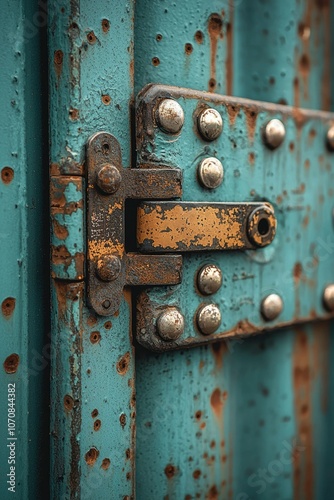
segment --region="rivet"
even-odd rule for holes
[[[222,163],[216,158],[210,157],[211,158],[206,158],[202,160],[198,167],[198,176],[200,181],[204,187],[211,189],[217,188],[223,181],[224,171]]]
[[[111,305],[111,302],[110,301],[106,299],[106,300],[103,301],[102,306],[105,309],[109,309]]]
[[[330,150],[334,151],[334,125],[330,127],[327,133],[327,143]]]
[[[209,304],[201,307],[197,314],[197,321],[198,327],[202,334],[207,335],[214,333],[217,330],[221,323],[221,314],[217,306],[213,304]]]
[[[271,243],[275,237],[277,224],[276,218],[274,212],[268,205],[264,205],[257,208],[249,215],[247,224],[247,228],[248,236],[252,243],[258,247],[263,247]]]
[[[164,99],[159,105],[157,112],[157,119],[159,128],[168,133],[174,134],[178,133],[181,129],[184,123],[184,113],[182,108],[178,102],[172,99]]]
[[[115,166],[110,164],[106,164],[98,171],[96,179],[97,184],[102,191],[108,194],[114,194],[119,188],[122,180],[121,175],[118,170]]]
[[[276,149],[281,145],[284,140],[286,133],[285,127],[283,123],[278,119],[271,119],[266,125],[264,131],[264,136],[265,142],[268,147],[272,149]]]
[[[270,321],[271,321],[277,318],[281,313],[283,309],[283,303],[282,299],[279,295],[275,294],[271,294],[266,297],[263,300],[261,304],[261,312],[265,320]]]
[[[219,112],[212,108],[208,108],[202,111],[198,118],[198,127],[199,131],[203,138],[208,141],[212,141],[218,138],[222,131],[223,127],[223,123],[222,118]]]
[[[334,284],[329,284],[325,289],[323,295],[323,300],[325,308],[330,312],[333,312],[334,310]]]
[[[171,341],[175,340],[180,337],[184,330],[184,319],[182,314],[175,308],[171,308],[161,313],[157,320],[157,329],[159,336],[163,339],[167,341]]]
[[[202,294],[209,295],[213,294],[218,291],[221,286],[222,282],[222,274],[220,269],[216,265],[210,264],[201,268],[198,274],[197,281],[199,290]]]
[[[104,281],[113,281],[119,276],[121,269],[121,263],[120,259],[116,256],[112,255],[106,255],[97,260],[96,271],[100,279]]]

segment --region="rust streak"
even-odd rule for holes
[[[211,92],[215,91],[216,83],[216,63],[218,42],[219,38],[223,37],[222,27],[223,23],[221,16],[217,13],[213,13],[209,18],[208,25],[208,31],[210,39],[211,52],[210,61],[210,71],[209,90]]]

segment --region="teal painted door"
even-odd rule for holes
[[[153,0],[88,0],[36,2],[17,0],[4,3],[1,22],[8,46],[1,54],[1,162],[0,203],[2,212],[1,247],[1,331],[2,341],[1,470],[0,492],[3,498],[13,498],[12,480],[17,498],[178,500],[203,499],[327,500],[334,497],[332,447],[334,443],[332,384],[333,323],[323,304],[323,288],[334,282],[332,205],[334,156],[326,145],[326,130],[334,123],[333,115],[320,113],[333,111],[332,60],[334,10],[327,0],[189,0],[185,1]],[[125,287],[116,314],[98,315],[88,303],[88,260],[100,250],[87,244],[87,227],[94,222],[87,215],[87,143],[95,132],[111,133],[120,144],[123,168],[165,166],[182,170],[183,202],[271,202],[277,218],[277,234],[272,245],[258,250],[183,253],[183,276],[181,284],[161,287]],[[154,123],[151,130],[139,118],[144,88],[151,83],[205,92],[194,100],[178,97],[186,119],[181,134],[171,138]],[[141,313],[149,302],[160,312],[165,307],[176,307],[185,319],[184,339],[201,339],[200,344],[158,353],[143,345],[140,320],[155,326],[155,317]],[[197,105],[205,102],[220,110],[224,126],[220,139],[209,143],[200,137],[192,119]],[[200,159],[216,156],[224,166],[224,182],[215,190],[207,190],[197,182],[196,171]],[[222,270],[223,285],[211,298],[199,295],[196,283],[198,269],[211,262]],[[210,338],[198,335],[196,312],[203,302],[216,304],[222,317],[221,327]],[[286,124],[286,142],[276,151],[267,150],[260,134],[270,112]],[[273,291],[283,297],[282,328],[267,324],[261,316],[261,300]],[[127,252],[134,251],[135,206],[128,203]],[[256,115],[244,113],[239,107],[256,105],[239,99],[256,100],[260,110]],[[235,107],[227,109],[217,96],[235,97]],[[51,221],[51,250],[49,259],[49,214]],[[313,115],[302,113],[301,108],[316,111]],[[50,210],[47,198],[50,180]],[[142,137],[150,137],[144,148]]]

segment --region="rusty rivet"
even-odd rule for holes
[[[224,171],[222,163],[218,159],[214,157],[210,157],[202,160],[198,167],[198,176],[200,181],[203,186],[209,189],[213,189],[218,187],[223,181]]]
[[[121,263],[120,259],[116,256],[112,255],[106,255],[97,260],[96,271],[98,276],[101,280],[109,282],[110,281],[114,281],[119,275],[121,271]]]
[[[160,337],[164,340],[168,341],[172,341],[178,339],[184,330],[184,318],[182,314],[175,308],[170,308],[165,311],[161,313],[157,320],[157,330]]]
[[[182,108],[178,102],[172,99],[164,99],[159,105],[157,112],[157,119],[159,128],[166,132],[173,134],[179,133],[184,123],[184,113]]]
[[[264,131],[264,139],[267,146],[271,149],[276,149],[281,145],[284,140],[286,133],[285,126],[280,120],[276,119],[271,119],[266,125]]]
[[[275,217],[274,212],[268,205],[262,205],[264,206],[255,209],[250,215],[248,219],[248,235],[253,244],[259,247],[263,247],[271,243],[275,237],[276,231],[277,222]]]
[[[11,297],[6,297],[8,298],[4,299],[1,305],[1,308],[3,316],[7,319],[11,316],[15,308],[16,301],[15,298]]]
[[[271,294],[266,297],[263,300],[261,304],[261,313],[265,320],[270,321],[271,321],[277,318],[281,313],[283,309],[283,302],[281,297],[277,294]]]
[[[17,371],[19,363],[19,358],[18,354],[14,353],[13,353],[6,358],[3,364],[4,368],[6,373],[11,374],[15,373]]]
[[[327,311],[332,312],[334,311],[334,284],[331,284],[327,286],[326,287],[323,294],[323,301],[324,305],[327,310]]]
[[[222,132],[223,128],[223,123],[222,118],[219,112],[212,108],[208,108],[201,112],[198,118],[198,128],[201,135],[204,139],[208,141],[212,141],[218,138]]]
[[[334,151],[334,125],[330,127],[327,133],[327,142],[328,146],[331,151]]]
[[[199,290],[202,294],[209,295],[213,294],[218,291],[221,286],[222,282],[222,275],[221,271],[217,266],[213,264],[209,264],[201,268],[198,274],[197,281]]]
[[[218,307],[214,304],[209,304],[202,306],[199,310],[197,314],[197,324],[199,329],[202,334],[207,335],[214,333],[219,327],[221,323],[221,314]]]
[[[121,175],[117,168],[113,165],[109,164],[105,164],[97,173],[96,182],[99,188],[104,192],[108,194],[114,194],[119,188],[122,180]]]
[[[14,171],[11,167],[5,166],[1,171],[1,178],[4,184],[8,184],[13,180],[14,176]]]

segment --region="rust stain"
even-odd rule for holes
[[[258,113],[258,109],[252,106],[250,106],[245,109],[246,121],[247,128],[248,132],[248,136],[251,142],[252,140],[253,142],[256,129],[256,124]]]
[[[64,408],[66,412],[69,412],[73,410],[74,406],[74,400],[70,395],[66,394],[64,397]]]
[[[109,95],[107,94],[105,94],[101,96],[101,101],[102,99],[103,104],[108,105],[106,106],[110,105],[111,101],[111,99]]]
[[[56,50],[54,53],[54,65],[55,71],[59,80],[60,77],[62,72],[63,62],[64,53],[60,50]]]
[[[296,332],[296,337],[293,355],[293,371],[294,401],[297,431],[297,445],[293,455],[294,475],[294,499],[312,500],[314,497],[314,482],[313,475],[314,471],[313,460],[312,412],[312,402],[311,381],[312,377],[311,362],[311,351],[307,334],[299,328]]]
[[[223,397],[220,389],[216,388],[212,393],[211,396],[210,401],[212,409],[216,417],[219,419],[222,417],[223,403]]]
[[[226,71],[226,95],[233,95],[233,38],[234,16],[234,9],[233,0],[230,0],[229,5],[229,21],[226,25],[227,52],[225,65]]]
[[[186,43],[185,46],[185,51],[186,55],[190,55],[193,51],[193,47],[191,43]]]
[[[53,220],[52,227],[53,232],[57,239],[64,240],[69,236],[69,233],[67,227],[59,223],[59,221],[54,218]]]
[[[198,44],[202,44],[204,40],[204,35],[202,31],[198,30],[197,30],[194,36],[195,40]]]
[[[117,372],[121,375],[125,375],[127,372],[129,368],[130,364],[130,353],[128,352],[122,356],[118,361],[116,365]]]
[[[88,256],[89,260],[94,260],[101,257],[105,255],[115,254],[119,256],[123,255],[124,251],[124,244],[117,241],[115,241],[111,240],[103,240],[99,241],[95,240],[90,240],[88,243]]]
[[[164,470],[165,474],[166,475],[168,479],[170,479],[174,477],[177,471],[177,468],[172,464],[168,464],[165,468]]]
[[[95,34],[94,31],[90,31],[87,35],[87,39],[90,44],[92,45],[96,43],[97,39]]]
[[[254,165],[255,161],[255,154],[254,152],[250,152],[248,155],[248,160],[250,164],[250,165]]]
[[[10,184],[12,181],[14,177],[14,171],[11,167],[5,166],[1,171],[1,178],[4,184]]]
[[[105,470],[109,469],[110,465],[110,463],[111,463],[109,458],[105,458],[102,460],[101,467],[104,471]]]
[[[226,343],[223,341],[219,342],[218,342],[211,344],[212,353],[214,357],[215,361],[216,367],[219,371],[222,367],[223,361],[224,354],[225,355],[228,350]]]
[[[330,0],[316,0],[317,5],[318,5],[322,12],[324,28],[324,52],[323,61],[324,67],[322,81],[322,109],[330,112],[332,103],[331,92],[332,94],[331,83],[332,78],[331,71],[332,66],[331,33],[331,23]]]
[[[235,123],[236,119],[239,114],[240,110],[241,109],[239,105],[235,104],[226,104],[227,114],[228,112],[230,126],[233,126]]]
[[[99,455],[99,451],[95,448],[91,448],[85,455],[85,460],[88,466],[93,466],[96,462]]]
[[[110,23],[108,19],[102,19],[102,22],[101,23],[103,32],[106,33],[109,31],[110,27]]]
[[[205,497],[206,500],[218,500],[219,498],[217,487],[215,485],[211,487]]]
[[[316,323],[312,326],[313,337],[314,341],[313,347],[314,359],[314,367],[315,375],[320,381],[320,391],[321,409],[323,413],[327,413],[328,409],[328,402],[330,395],[330,388],[329,384],[330,380],[330,351],[331,329],[331,323],[328,321]]]
[[[14,353],[13,353],[6,358],[3,364],[5,372],[8,374],[11,374],[16,373],[17,370],[19,365],[20,359],[18,354]]]
[[[12,297],[7,297],[7,298],[3,300],[1,307],[2,313],[5,318],[8,319],[11,317],[14,311],[16,302],[16,299]]]
[[[209,91],[213,92],[215,90],[216,82],[216,64],[218,41],[219,39],[223,38],[223,33],[222,29],[223,23],[221,16],[217,13],[213,13],[209,18],[208,23],[208,31],[210,39],[210,76],[211,86],[209,83]]]

